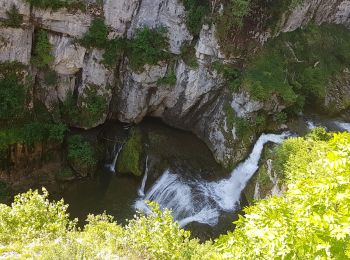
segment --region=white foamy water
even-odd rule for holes
[[[163,208],[171,209],[175,220],[183,227],[192,222],[196,222],[206,224],[213,226],[217,225],[221,212],[232,212],[239,206],[240,196],[247,183],[257,170],[259,162],[264,145],[268,142],[280,143],[290,134],[284,133],[279,135],[273,134],[263,134],[258,140],[254,146],[253,150],[247,159],[236,167],[231,173],[229,178],[214,182],[210,182],[199,179],[186,179],[168,169],[163,174],[146,193],[143,191],[135,204],[135,208],[146,213],[151,212],[144,201],[155,201]],[[140,188],[144,189],[144,183],[142,183]]]
[[[350,132],[350,123],[339,121],[335,121],[334,123],[335,125],[343,130],[348,131]]]
[[[109,169],[111,172],[115,173],[115,170],[118,157],[123,147],[123,145],[119,144],[121,145],[116,144],[114,148],[114,153],[113,151],[114,155],[115,153],[114,158],[111,164],[106,164],[105,167]]]
[[[145,171],[144,176],[142,180],[141,186],[138,191],[138,195],[141,197],[145,197],[145,187],[148,175],[148,157],[147,155],[146,160]]]
[[[313,121],[309,120],[306,121],[308,129],[310,129],[311,130],[316,128],[317,127],[315,123]]]

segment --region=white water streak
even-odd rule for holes
[[[138,195],[143,198],[144,196],[145,198],[145,187],[148,175],[148,156],[146,157],[145,170],[144,177],[143,177],[140,189],[138,191]]]
[[[121,145],[119,146],[117,151],[115,152],[117,145],[116,143],[114,150],[115,154],[115,155],[112,163],[111,164],[107,164],[106,166],[110,171],[111,172],[115,173],[116,165],[118,158],[119,155],[123,147],[123,145]]]

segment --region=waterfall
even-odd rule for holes
[[[310,129],[311,130],[316,128],[317,127],[315,123],[313,121],[309,120],[306,121],[308,129]]]
[[[335,125],[343,130],[348,131],[350,132],[350,123],[339,121],[334,121],[334,123]]]
[[[264,145],[268,142],[281,143],[290,134],[284,133],[279,135],[273,134],[263,134],[258,140],[254,146],[253,150],[247,159],[231,172],[229,178],[214,182],[208,182],[204,180],[189,177],[185,178],[180,174],[177,174],[168,168],[164,173],[146,193],[144,196],[140,196],[135,204],[135,208],[146,213],[151,212],[144,201],[154,201],[158,203],[162,209],[167,208],[171,209],[174,218],[183,227],[192,222],[196,222],[215,226],[218,222],[220,214],[224,211],[231,212],[235,210],[239,204],[240,196],[247,183],[257,170],[259,162]]]
[[[141,197],[145,197],[145,187],[147,179],[148,171],[148,155],[146,158],[145,167],[145,171],[140,188],[138,191],[138,195]]]
[[[115,173],[115,170],[118,157],[123,147],[123,145],[121,144],[118,145],[117,142],[114,147],[114,152],[113,150],[114,158],[111,164],[107,164],[106,166],[110,171],[111,172]]]

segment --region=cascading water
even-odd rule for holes
[[[114,152],[113,150],[114,158],[111,164],[107,164],[106,166],[110,171],[111,172],[115,173],[115,170],[118,157],[123,147],[123,144],[120,144],[116,143],[114,147]]]
[[[290,134],[284,133],[279,135],[273,134],[263,134],[256,143],[249,157],[236,168],[232,172],[229,178],[215,182],[209,182],[196,178],[185,178],[169,169],[159,178],[145,195],[143,182],[141,185],[142,192],[135,204],[135,208],[148,214],[150,211],[145,201],[156,201],[163,209],[168,208],[172,210],[173,216],[179,223],[183,227],[192,222],[196,222],[206,224],[213,226],[217,225],[221,211],[230,212],[235,210],[239,204],[240,196],[247,183],[253,175],[258,170],[258,165],[264,145],[268,142],[281,143]]]
[[[148,175],[148,155],[146,158],[145,172],[144,176],[142,180],[141,186],[138,191],[138,195],[141,197],[145,197],[145,187]]]
[[[348,131],[350,132],[350,123],[339,121],[335,121],[334,123],[335,125],[343,130]]]

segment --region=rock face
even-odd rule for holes
[[[0,28],[0,61],[2,62],[9,61],[14,62],[12,61],[20,62],[26,65],[29,65],[31,57],[32,38],[33,32],[33,28],[28,28],[24,29],[20,28]]]
[[[350,0],[339,0],[335,1],[323,0],[306,0],[303,4],[294,9],[286,20],[286,21],[281,31],[285,32],[292,31],[307,24],[312,21],[316,22],[316,24],[329,23],[342,24],[349,28],[350,28]]]
[[[209,146],[218,161],[226,165],[233,164],[242,159],[246,154],[249,144],[243,144],[236,134],[236,126],[230,127],[227,106],[237,118],[253,118],[261,109],[270,114],[283,110],[275,96],[265,104],[255,101],[243,90],[233,94],[229,91],[222,76],[212,66],[214,61],[229,62],[220,50],[216,36],[216,29],[214,24],[205,24],[195,42],[195,56],[199,67],[193,68],[187,65],[179,56],[182,43],[192,41],[193,37],[186,27],[186,12],[180,0],[105,0],[100,8],[110,32],[109,38],[122,37],[132,38],[137,29],[147,26],[154,28],[165,27],[168,31],[170,51],[173,56],[177,57],[175,62],[160,62],[154,66],[145,65],[142,72],[132,71],[126,57],[114,68],[107,68],[102,64],[103,50],[92,49],[88,50],[80,45],[77,39],[81,38],[88,29],[95,15],[90,12],[72,11],[64,9],[56,11],[31,8],[24,0],[0,0],[0,19],[7,19],[6,12],[14,3],[24,18],[24,25],[20,28],[10,28],[0,27],[0,61],[18,61],[29,66],[30,62],[34,30],[43,29],[49,32],[49,39],[53,47],[54,60],[49,68],[57,73],[57,82],[51,87],[45,87],[44,76],[33,68],[33,73],[42,89],[38,94],[50,111],[54,111],[58,104],[65,101],[68,93],[75,93],[79,109],[86,107],[87,91],[92,88],[104,99],[106,109],[99,119],[88,125],[75,122],[72,126],[87,128],[96,126],[104,122],[110,116],[124,122],[138,123],[146,116],[160,117],[167,124],[194,132]],[[291,11],[285,18],[280,29],[281,32],[291,31],[303,26],[312,21],[319,23],[328,22],[345,25],[350,29],[350,0],[331,1],[327,0],[305,0],[305,3]],[[337,94],[329,94],[326,99],[326,106],[332,106],[336,103],[339,111],[345,109],[344,97],[349,96],[349,80],[342,79],[334,83]],[[175,72],[177,80],[174,86],[158,83],[170,71]],[[265,32],[253,32],[252,35],[265,35]],[[254,135],[248,140],[253,141]]]
[[[336,114],[341,112],[350,108],[350,71],[347,70],[342,73],[335,81],[331,82],[328,88],[327,93],[325,99],[324,107],[327,112],[332,114]]]

